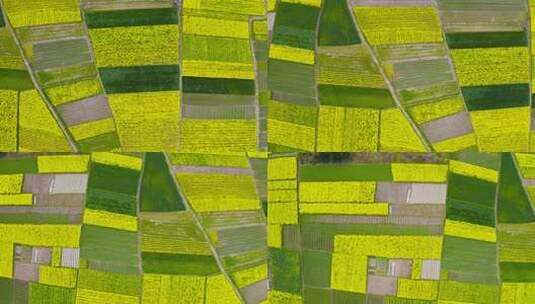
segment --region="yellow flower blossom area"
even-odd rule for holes
[[[189,301],[193,303],[203,303],[204,299],[206,278],[201,276],[172,275],[154,274],[143,274],[143,303],[153,304],[164,303],[170,303],[171,301],[181,299]],[[181,304],[186,302],[177,302]]]
[[[203,166],[226,167],[248,168],[249,166],[248,159],[244,153],[238,152],[228,152],[219,154],[203,153],[172,153],[168,154],[171,163],[175,165],[190,165]]]
[[[276,10],[275,9],[277,3],[277,0],[268,0],[267,3],[268,11]]]
[[[183,5],[185,9],[206,10],[210,10],[223,12],[234,13],[238,11],[242,14],[256,15],[260,15],[265,14],[265,2],[261,0],[234,0],[231,2],[223,2],[219,0],[188,0],[190,1],[185,1]]]
[[[142,159],[134,156],[126,155],[117,153],[101,152],[95,152],[91,154],[91,158],[92,162],[94,162],[109,165],[122,167],[137,170],[141,170],[142,166]]]
[[[535,154],[521,153],[515,153],[515,157],[523,177],[523,178],[530,179],[535,178]]]
[[[330,204],[324,203],[325,204],[319,203],[301,203],[299,206],[299,212],[303,214],[336,214],[359,215],[388,215],[389,211],[389,207],[387,203],[334,203]]]
[[[293,201],[297,200],[297,191],[294,189],[282,189],[280,190],[275,190],[269,191],[268,196],[269,203],[270,202],[278,202]]]
[[[96,59],[96,63],[98,67],[126,66],[152,65],[161,65],[178,64],[178,60],[179,38],[177,25],[154,25],[150,26],[139,26],[117,27],[90,29],[89,33],[92,41]]]
[[[12,277],[13,267],[13,254],[14,246],[13,242],[7,241],[0,239],[0,277],[6,278],[10,278]]]
[[[349,181],[345,182],[301,182],[299,189],[299,198],[301,202],[360,202],[365,203],[374,201],[376,182],[354,182]]]
[[[199,77],[218,78],[243,79],[255,79],[254,67],[252,63],[246,63],[224,62],[214,61],[192,60],[185,60],[182,62],[183,76]]]
[[[291,185],[294,187],[286,188],[287,187],[280,189],[269,189],[268,194],[268,201],[273,203],[278,202],[296,201],[297,199],[297,188],[296,190],[297,185]],[[284,181],[279,181],[282,182],[286,182]]]
[[[178,147],[177,139],[179,134],[180,97],[179,92],[171,91],[163,91],[161,92],[149,92],[135,93],[113,94],[108,95],[109,101],[116,124],[117,131],[124,151],[176,151]]]
[[[133,296],[101,291],[79,288],[76,288],[76,304],[139,304],[139,300],[138,297]]]
[[[0,151],[17,151],[17,111],[18,95],[17,91],[11,90],[0,90],[0,117],[2,117],[0,120]]]
[[[51,247],[55,246],[66,247],[70,247],[74,248],[79,246],[81,225],[75,225],[49,224],[44,225],[36,224],[0,224],[0,240],[15,243],[24,244],[30,246],[46,246]]]
[[[270,223],[267,225],[268,229],[267,242],[269,247],[281,248],[282,244],[282,225],[280,224],[274,224]]]
[[[54,247],[53,246],[52,251],[51,265],[55,267],[60,266],[61,263],[61,259],[62,251],[60,247]]]
[[[29,193],[23,193],[21,194],[0,194],[0,206],[31,206],[33,203],[33,194]]]
[[[413,259],[417,258],[426,259],[440,259],[442,248],[442,236],[403,236],[381,235],[336,235],[334,241],[334,252],[339,253],[358,256],[378,256],[390,258],[398,258]]]
[[[20,91],[19,122],[19,149],[24,152],[39,151],[67,152],[72,151],[63,133],[39,94],[37,90]]]
[[[88,168],[89,160],[89,155],[54,155],[52,156],[38,156],[37,158],[38,168],[40,173],[52,173],[71,172],[76,173],[83,172],[87,172]]]
[[[451,115],[463,111],[465,107],[464,102],[460,97],[457,96],[453,98],[448,98],[435,102],[418,104],[407,109],[409,113],[416,123],[421,124],[443,117]]]
[[[444,234],[447,235],[466,238],[471,239],[479,240],[489,242],[496,242],[496,234],[495,227],[491,227],[458,221],[447,219],[446,218],[444,230]]]
[[[224,275],[220,274],[221,275],[212,276],[207,278],[206,289],[206,295],[205,304],[240,304],[241,302],[239,298],[234,291],[230,283]]]
[[[353,9],[359,25],[370,44],[374,45],[387,44],[401,44],[431,42],[440,42],[443,40],[440,25],[440,21],[436,11],[433,7],[361,7],[355,6]]]
[[[304,49],[298,48],[282,45],[275,44],[271,44],[270,49],[270,58],[275,59],[289,61],[294,62],[311,65],[315,64],[315,54],[313,50]]]
[[[530,303],[535,302],[535,283],[503,283],[501,290],[500,303],[503,304]]]
[[[496,183],[498,182],[498,173],[496,170],[483,167],[455,160],[449,160],[449,168],[450,172],[463,175],[475,177],[484,180]]]
[[[255,120],[228,119],[222,120],[196,119],[184,119],[180,121],[180,141],[179,146],[181,152],[196,152],[233,151],[252,151],[256,149],[257,141],[257,125]]]
[[[66,268],[52,267],[44,265],[39,266],[39,283],[44,284],[63,287],[72,288],[76,287],[77,273],[76,269],[72,268]]]
[[[240,175],[214,174],[177,173],[176,177],[186,197],[195,211],[200,212],[242,210],[256,210],[260,208],[260,203],[256,193],[254,180],[252,176]]]
[[[426,150],[421,140],[407,119],[399,109],[394,108],[381,111],[380,128],[380,143],[379,150],[383,152],[425,152]]]
[[[298,224],[298,202],[283,202],[281,203],[272,203],[268,205],[268,223],[273,224]]]
[[[253,267],[240,270],[231,274],[231,276],[238,288],[241,288],[259,281],[266,279],[268,274],[268,264],[261,264]]]
[[[253,31],[255,39],[262,40],[267,40],[268,36],[268,24],[267,20],[255,20],[253,24]]]
[[[208,18],[188,15],[185,15],[183,19],[183,32],[186,34],[190,34],[210,36],[217,36],[238,38],[249,39],[249,24],[247,20],[242,21],[225,19]]]
[[[293,189],[297,189],[297,181],[295,180],[272,180],[268,181],[268,190],[278,190]]]
[[[392,163],[391,167],[394,181],[399,182],[446,182],[448,170],[448,165],[444,164],[424,164],[402,163]]]
[[[277,158],[270,158],[268,161],[268,179],[272,180],[277,179],[295,179],[297,175],[297,158],[293,157],[281,157]]]
[[[224,37],[208,36],[192,35],[184,34],[182,39],[183,43],[182,51],[183,61],[193,60],[197,61],[226,62],[249,64],[253,63],[253,55],[250,43],[248,39],[243,39]],[[190,71],[184,70],[185,75]]]
[[[470,133],[462,136],[449,139],[433,144],[433,148],[438,152],[454,152],[463,150],[472,147],[476,146],[477,142],[476,141],[476,137],[474,133]]]
[[[346,108],[342,107],[325,106],[321,105],[319,112],[318,137],[318,151],[324,152],[361,151],[377,151],[378,147],[379,115],[381,111],[374,109]]]
[[[93,121],[74,126],[69,128],[69,130],[73,136],[77,140],[81,140],[97,136],[103,134],[115,131],[115,123],[113,118],[107,118],[101,120]]]
[[[66,84],[45,89],[45,92],[50,99],[50,100],[54,105],[58,105],[79,100],[100,94],[102,90],[98,79],[91,79],[87,80],[83,80],[72,83]]]
[[[422,274],[422,268],[423,260],[421,259],[414,259],[412,265],[411,278],[414,279],[420,279]]]
[[[299,150],[310,151],[314,151],[315,147],[315,128],[272,119],[268,119],[268,142],[272,144],[284,146]]]
[[[21,192],[22,190],[23,176],[22,174],[10,174],[6,175],[0,175],[0,194],[16,194]]]
[[[14,0],[7,0],[3,2],[4,6],[3,8],[13,27],[17,27],[41,25],[57,23],[65,23],[81,21],[81,17],[79,5],[77,0],[28,0],[24,1]]]
[[[439,286],[438,281],[426,280],[416,280],[400,278],[399,277],[397,287],[397,296],[403,298],[413,299],[430,300],[436,300],[438,293],[438,288]]]
[[[527,151],[528,147],[530,122],[530,107],[519,107],[517,108],[511,108],[491,110],[473,111],[470,113],[475,133],[477,135],[479,150],[487,152],[516,151]]]
[[[137,221],[137,217],[104,211],[100,210],[88,209],[86,208],[84,212],[83,223],[85,224],[98,226],[130,231],[138,231]]]
[[[339,290],[362,293],[366,293],[368,264],[368,260],[367,256],[352,255],[339,253],[333,253],[331,264],[331,271],[330,284],[331,288]]]
[[[270,153],[271,152],[269,152],[265,150],[262,150],[258,151],[248,151],[244,154],[248,157],[254,159],[263,159],[263,160],[267,159]],[[234,153],[232,152],[226,152],[229,153]],[[236,153],[235,155],[237,155]],[[238,153],[239,155],[239,152]]]
[[[460,86],[472,86],[487,85],[508,84],[525,83],[529,82],[529,72],[528,47],[508,47],[506,48],[478,48],[452,49],[451,52],[452,59],[456,69]]]

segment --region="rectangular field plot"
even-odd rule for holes
[[[271,280],[269,299],[274,303],[476,303],[527,303],[534,299],[530,292],[534,288],[532,251],[534,247],[529,238],[533,234],[534,210],[529,190],[531,185],[533,157],[529,154],[463,152],[435,154],[429,153],[290,153],[272,154],[268,160],[268,239]]]
[[[141,303],[146,301],[196,303],[263,303],[267,301],[268,269],[267,231],[265,210],[267,199],[267,153],[250,154],[242,153],[205,154],[185,153],[166,154],[162,152],[142,153],[93,152],[88,154],[50,153],[2,153],[0,157],[0,302],[17,303],[23,300],[29,303]]]

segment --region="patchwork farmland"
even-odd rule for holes
[[[96,152],[91,154],[42,154],[20,153],[3,155],[0,159],[0,303],[11,303],[262,303],[267,297],[268,256],[265,213],[267,160],[264,155],[226,154],[187,154],[141,153],[125,154]]]
[[[246,152],[266,150],[266,102],[260,102],[269,94],[266,83],[267,67],[267,18],[263,0],[222,3],[215,1],[188,1],[154,0],[150,1],[114,0],[93,1],[85,0],[2,0],[0,4],[0,150],[10,152],[70,152],[117,151],[128,152],[151,151],[186,152]]]
[[[268,115],[268,142],[270,151],[349,152],[453,152],[471,149],[483,152],[531,151],[531,142],[530,35],[532,2],[511,0],[459,1],[452,0],[420,1],[358,0],[314,0],[306,1],[282,0],[269,9],[268,16],[273,17],[269,55],[268,85],[271,92]]]
[[[0,304],[424,304],[534,304],[535,300],[535,121],[533,112],[535,0],[0,0]]]
[[[157,151],[193,153],[271,151],[278,152],[452,152],[470,150],[485,152],[532,152],[532,26],[533,2],[525,0],[422,0],[414,1],[364,0],[185,0],[181,1],[163,0],[1,0],[0,5],[0,131],[0,150],[12,152],[132,152]]]
[[[531,303],[535,301],[535,262],[533,230],[535,219],[532,180],[535,154],[486,154],[469,152],[452,154],[398,153],[351,153],[283,154],[270,156],[268,167],[268,242],[270,253],[270,303]]]
[[[533,227],[535,217],[533,204],[535,155],[526,153],[487,154],[472,152],[449,154],[413,153],[374,153],[262,154],[128,153],[95,152],[90,154],[68,154],[6,153],[0,158],[0,299],[6,303],[447,303],[531,303],[535,293]]]

